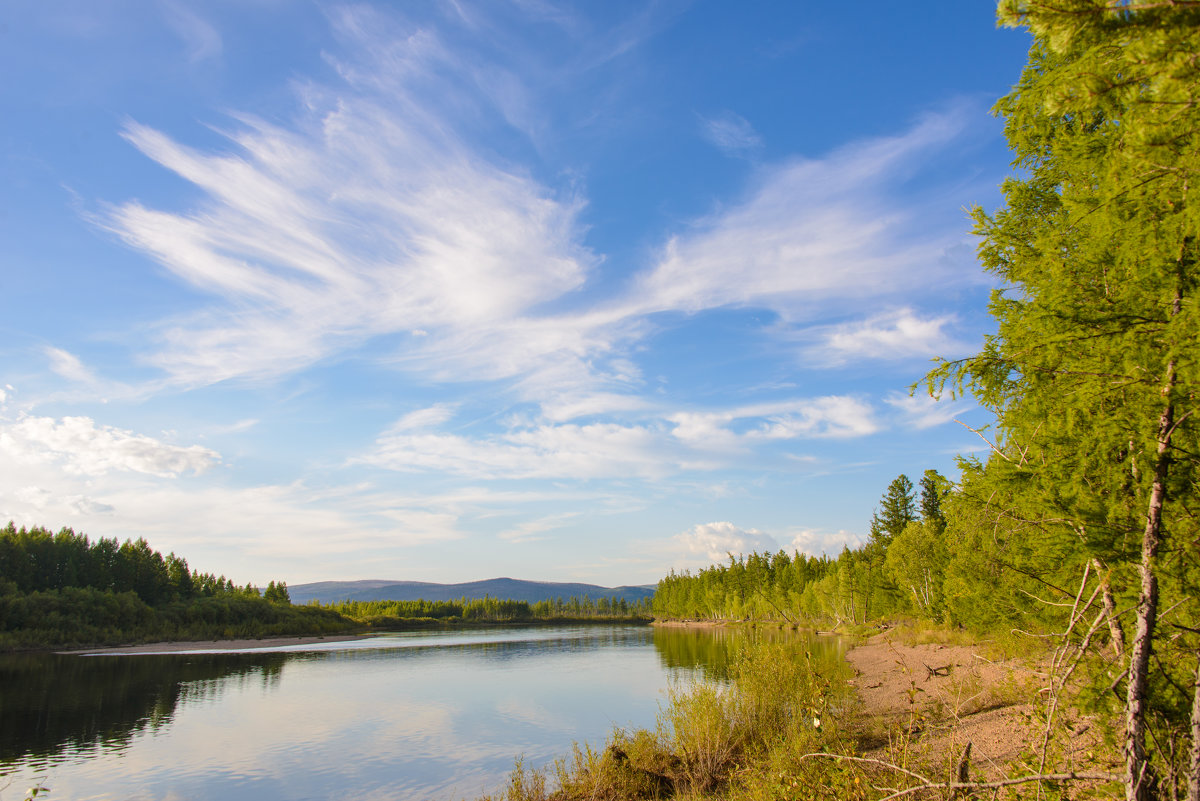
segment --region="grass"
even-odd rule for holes
[[[707,799],[855,798],[855,787],[866,787],[857,768],[805,757],[814,751],[852,751],[853,742],[841,729],[837,713],[844,705],[847,686],[835,667],[813,664],[812,657],[788,643],[761,641],[751,644],[735,659],[729,683],[703,682],[674,688],[662,706],[655,730],[615,731],[603,751],[576,745],[569,757],[540,772],[518,763],[506,787],[482,801],[629,801],[639,799]]]
[[[935,710],[923,700],[921,687],[914,680],[909,713],[884,719],[862,717],[846,680],[847,665],[818,664],[796,644],[763,636],[749,644],[733,661],[729,682],[707,681],[674,688],[661,706],[654,729],[614,732],[602,750],[576,744],[569,756],[540,771],[518,764],[504,789],[480,801],[637,801],[657,799],[748,801],[785,801],[791,799],[867,801],[913,785],[918,773],[935,783],[954,780],[962,748],[948,749],[924,738],[925,730],[950,725],[978,711],[1028,698],[1030,690],[1016,681],[990,687],[974,669],[951,675],[949,694]],[[912,644],[980,645],[956,631],[902,623],[892,628],[897,639]],[[883,747],[898,768],[862,756],[861,749]],[[906,796],[919,799],[948,798],[949,791],[931,788]],[[1021,795],[1031,787],[1005,789],[1006,797]]]

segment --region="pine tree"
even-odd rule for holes
[[[942,499],[949,491],[949,481],[935,470],[929,469],[924,472],[920,484],[920,510],[921,522],[931,527],[939,535],[945,530],[946,521],[942,506]]]
[[[873,515],[871,523],[871,538],[873,542],[878,542],[885,548],[908,524],[916,519],[914,488],[910,479],[902,473],[889,484],[880,504],[880,510]]]

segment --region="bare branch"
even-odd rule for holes
[[[969,791],[995,789],[1027,783],[1050,781],[1056,782],[1069,781],[1100,781],[1109,782],[1121,780],[1121,776],[1107,773],[1079,773],[1075,772],[1042,774],[1037,774],[993,781],[963,782],[934,782],[914,772],[883,760],[822,752],[816,752],[802,755],[801,759],[812,758],[825,758],[842,761],[874,765],[906,775],[922,783],[905,789],[895,791],[879,801],[889,801],[927,790],[958,790]]]
[[[1012,461],[1007,455],[997,448],[997,446],[985,437],[980,430],[973,428],[962,421],[957,419],[954,420],[968,430],[974,433],[978,436],[990,447],[992,451],[1008,461]]]

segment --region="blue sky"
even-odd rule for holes
[[[269,0],[67,0],[53,4],[19,0],[0,10],[0,290],[0,519],[136,539],[242,582],[377,578],[459,582],[498,576],[640,584],[735,553],[780,548],[833,553],[863,541],[872,510],[891,478],[932,467],[953,475],[955,457],[983,444],[962,426],[988,423],[972,402],[908,395],[935,357],[970,354],[987,331],[990,279],[979,270],[965,208],[995,208],[1010,159],[990,105],[1016,81],[1029,41],[1024,31],[996,30],[989,2],[908,4],[475,2],[347,4]]]

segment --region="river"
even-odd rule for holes
[[[468,799],[499,789],[518,758],[535,767],[566,755],[574,741],[601,745],[614,728],[652,727],[668,686],[704,677],[720,680],[732,649],[745,633],[731,629],[693,629],[590,625],[384,635],[360,640],[237,652],[104,656],[33,654],[0,656],[0,801],[15,801],[35,784],[50,788],[49,799],[133,799],[295,801],[302,799]],[[805,646],[836,656],[836,641],[813,641]]]

